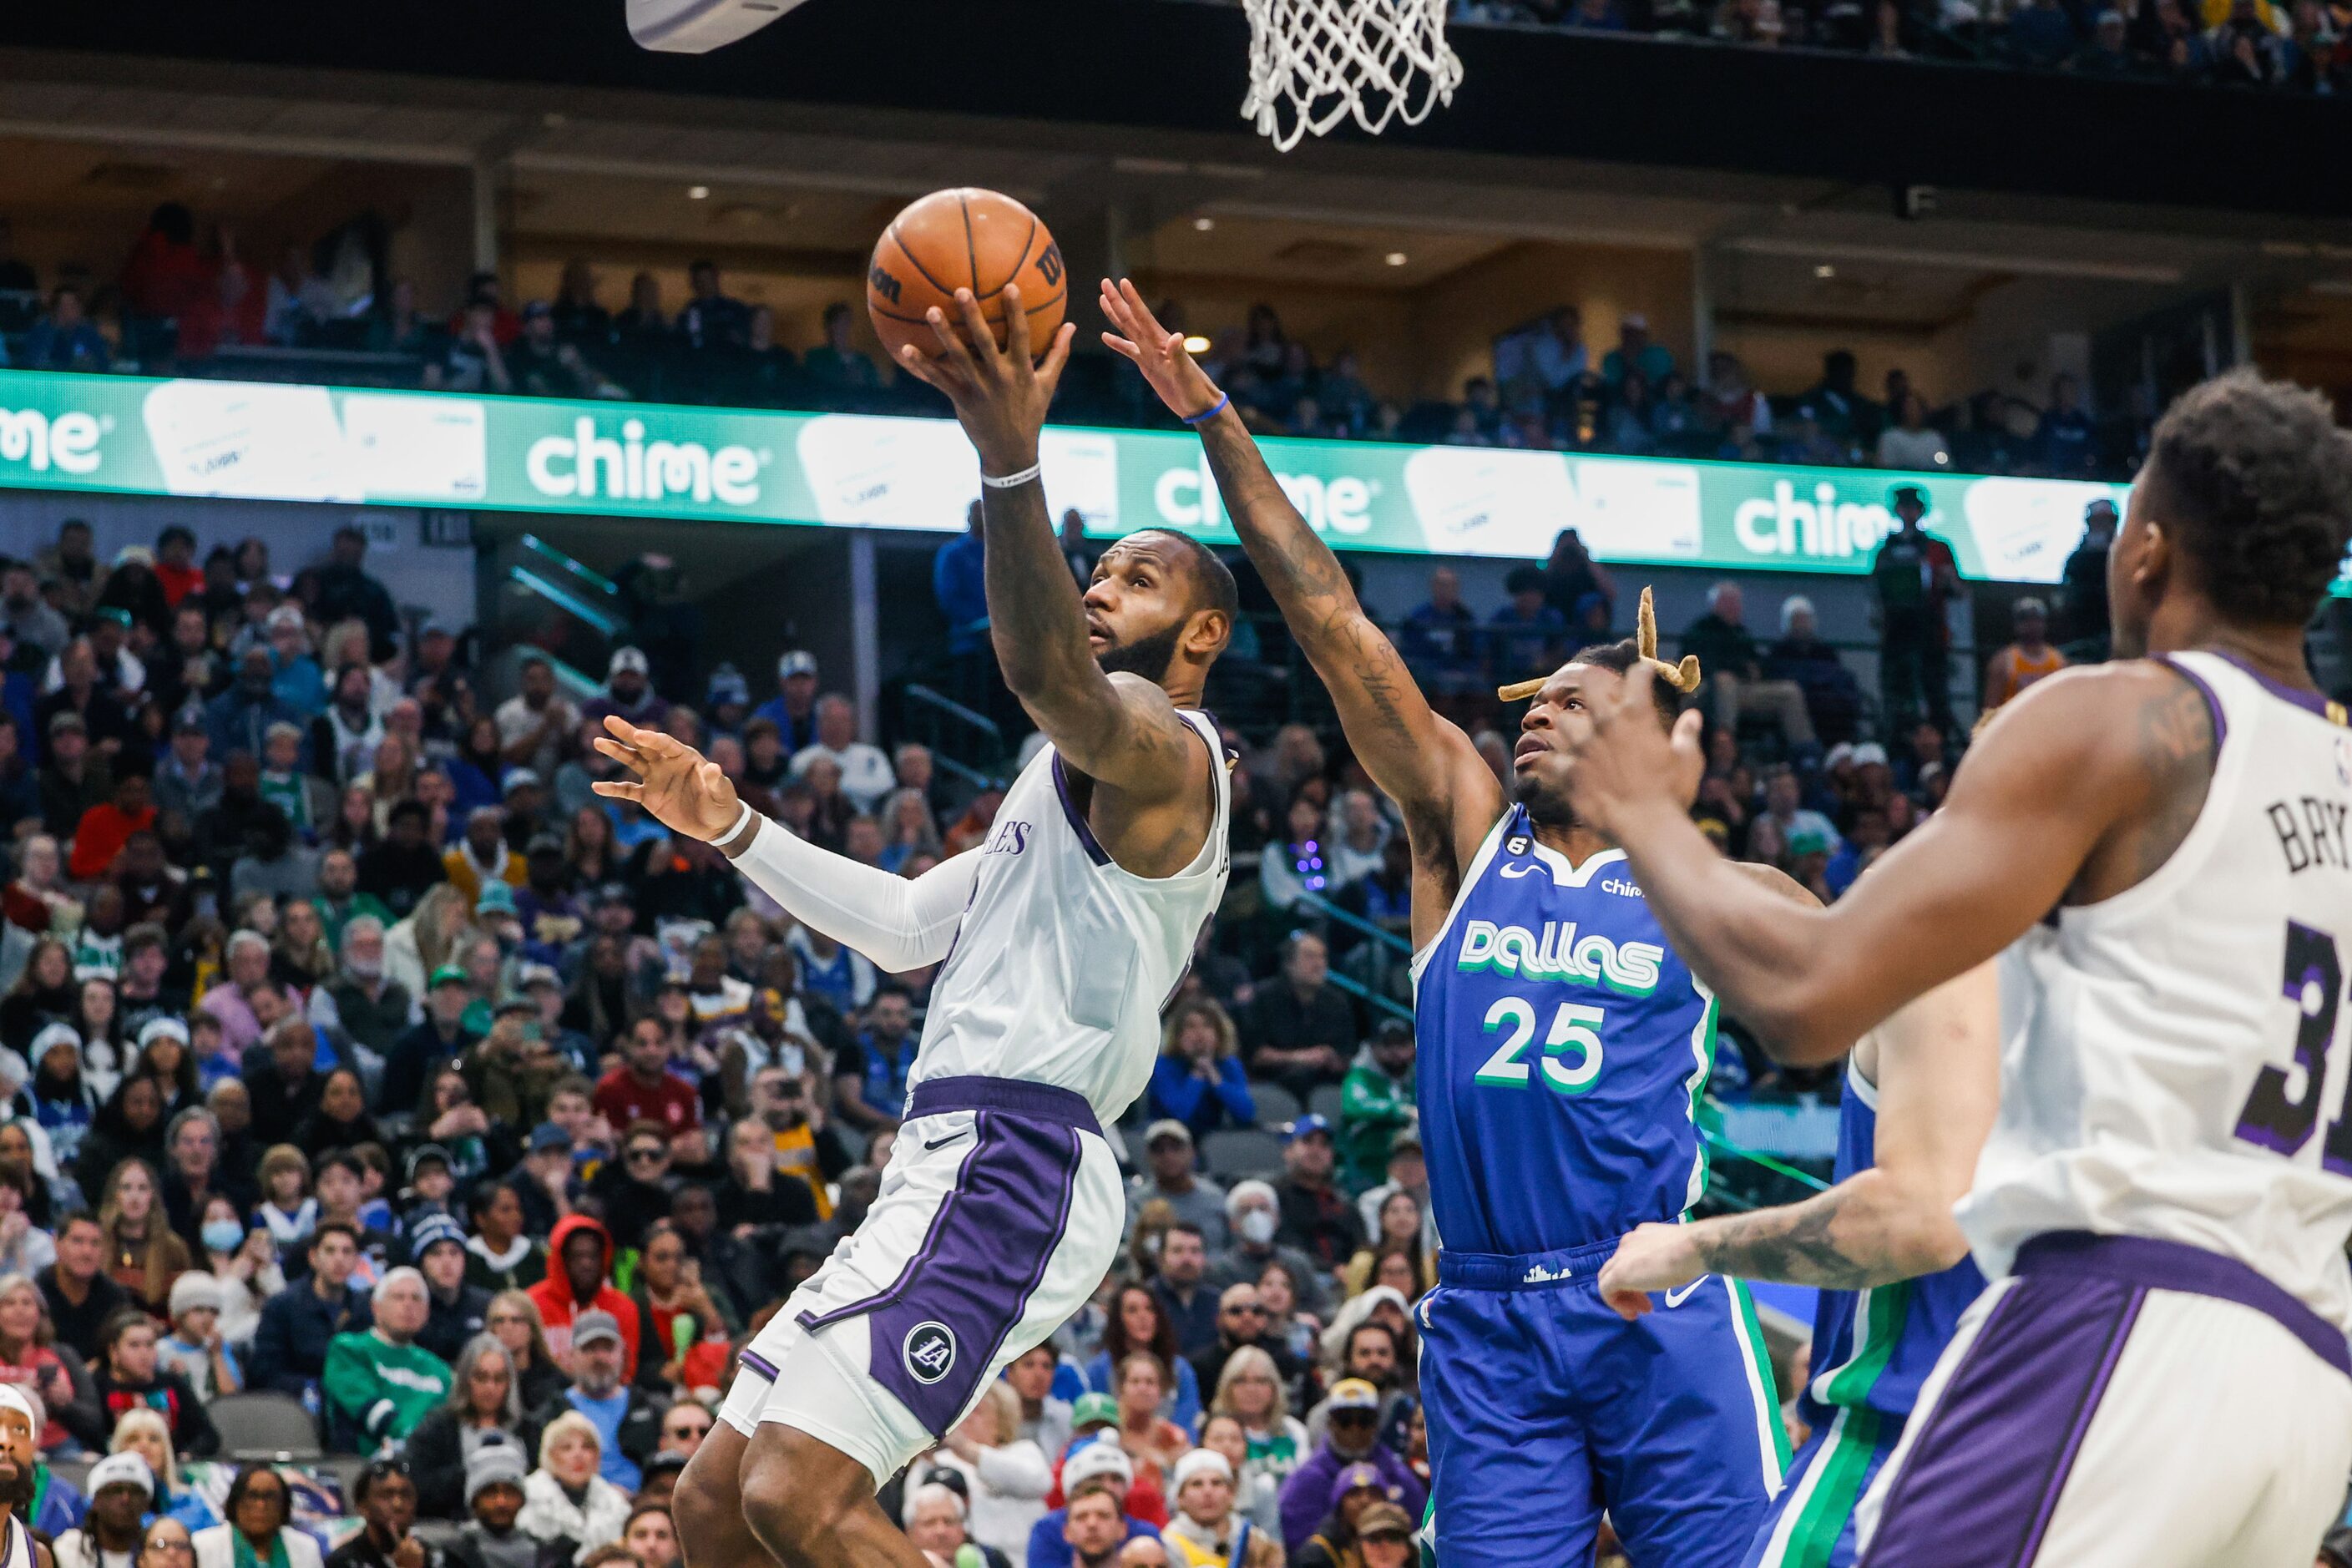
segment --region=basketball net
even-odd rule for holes
[[[1448,103],[1463,78],[1462,63],[1445,41],[1445,0],[1242,0],[1251,26],[1251,87],[1241,112],[1281,151],[1290,151],[1306,134],[1325,135],[1349,116],[1368,132],[1378,134],[1394,119],[1418,124],[1440,103]]]

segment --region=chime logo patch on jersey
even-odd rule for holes
[[[928,1386],[938,1384],[950,1373],[956,1358],[956,1343],[952,1331],[938,1321],[925,1321],[917,1325],[908,1331],[903,1343],[903,1360],[908,1373],[919,1383]]]
[[[1602,985],[1626,994],[1645,995],[1656,989],[1664,949],[1654,943],[1631,942],[1619,945],[1604,935],[1591,932],[1580,937],[1574,922],[1547,921],[1538,932],[1521,926],[1474,921],[1465,925],[1455,963],[1458,971],[1491,970],[1532,980]]]

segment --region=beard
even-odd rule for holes
[[[11,1455],[0,1457],[0,1510],[14,1511],[31,1501],[35,1489],[35,1481],[32,1465],[19,1462]]]
[[[1538,826],[1565,831],[1578,826],[1577,818],[1563,792],[1544,783],[1538,774],[1515,773],[1512,782],[1512,795],[1527,811],[1530,822]]]
[[[1104,673],[1133,672],[1157,684],[1166,677],[1183,626],[1179,623],[1103,650],[1097,659]]]

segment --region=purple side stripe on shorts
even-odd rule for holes
[[[1078,1131],[1063,1121],[983,1109],[977,1113],[974,1142],[963,1157],[955,1184],[935,1215],[921,1249],[887,1291],[820,1316],[803,1314],[799,1321],[812,1331],[863,1315],[869,1337],[868,1376],[901,1402],[933,1436],[943,1436],[969,1405],[997,1352],[1019,1323],[1066,1230],[1082,1151]]]
[[[1998,1303],[1932,1410],[1891,1490],[1866,1562],[1867,1568],[2021,1568],[2031,1563],[2146,1291],[2138,1285],[2106,1279],[2048,1279],[2022,1278]]]
[[[778,1376],[778,1368],[763,1358],[747,1350],[740,1353],[739,1361],[742,1366],[772,1383]]]

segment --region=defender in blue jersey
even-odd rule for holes
[[[1412,848],[1421,1122],[1440,1249],[1439,1285],[1420,1305],[1436,1555],[1445,1568],[1508,1568],[1589,1562],[1603,1510],[1642,1568],[1738,1568],[1787,1459],[1769,1367],[1744,1289],[1716,1278],[1674,1293],[1661,1310],[1629,1324],[1601,1302],[1596,1276],[1622,1235],[1644,1222],[1678,1220],[1704,1190],[1706,1173],[1693,1115],[1712,1058],[1713,1000],[1672,952],[1618,852],[1568,811],[1561,726],[1654,652],[1633,641],[1591,649],[1516,694],[1530,696],[1509,795],[1459,728],[1433,713],[1386,637],[1364,614],[1340,565],[1282,490],[1228,400],[1124,282],[1103,287],[1108,345],[1134,362],[1173,412],[1199,431],[1223,508],[1335,704],[1355,756],[1402,810]],[[1657,720],[1671,726],[1679,696],[1661,680]],[[1778,871],[1754,868],[1791,898],[1808,897]],[[1686,691],[1696,668],[1665,674]]]
[[[1601,1272],[1602,1299],[1631,1321],[1653,1312],[1654,1300],[1713,1274],[1820,1287],[1809,1381],[1799,1405],[1813,1435],[1798,1455],[1746,1557],[1747,1568],[1852,1568],[1856,1561],[1855,1506],[1898,1444],[1923,1384],[1984,1283],[1951,1212],[1969,1186],[1999,1099],[1998,987],[1987,964],[1906,1005],[1853,1048],[1841,1112],[1834,1185],[1805,1203],[1679,1226],[1650,1224],[1633,1232]]]

